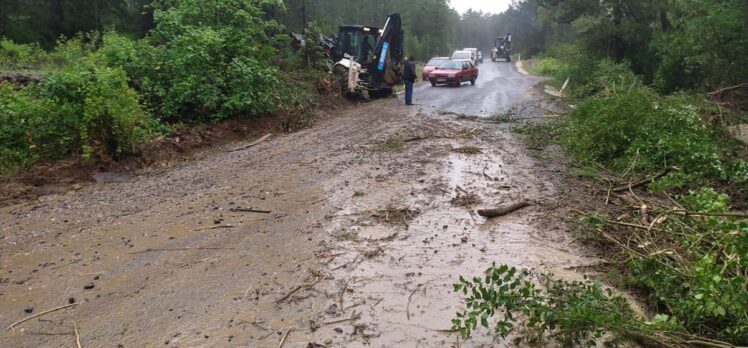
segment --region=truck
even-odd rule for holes
[[[512,38],[512,33],[508,33],[503,37],[497,37],[495,41],[495,45],[491,51],[491,58],[494,63],[500,59],[505,59],[506,62],[511,62]]]
[[[392,95],[394,85],[402,83],[401,73],[403,54],[403,32],[400,14],[390,14],[387,19],[384,27],[380,28],[362,25],[344,25],[339,27],[337,40],[331,52],[331,72],[340,83],[342,92],[349,96],[362,96],[370,98],[378,98]]]

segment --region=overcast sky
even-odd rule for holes
[[[469,9],[478,10],[485,12],[492,13],[498,13],[502,12],[507,9],[511,2],[511,0],[450,0],[452,7],[456,9],[459,13],[463,13]]]

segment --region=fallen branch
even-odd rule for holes
[[[420,289],[423,284],[418,284],[416,288],[410,293],[406,307],[406,315],[408,320],[410,320],[410,313],[409,309],[412,298],[413,295]]]
[[[216,229],[225,228],[233,228],[236,226],[230,225],[214,225],[216,226],[204,227],[198,228],[193,230],[192,232],[196,232],[200,231]]]
[[[275,301],[275,303],[279,303],[283,301],[288,298],[296,292],[303,288],[307,288],[308,289],[312,287],[317,284],[320,279],[319,275],[315,280],[315,281],[310,284],[304,285],[300,285],[291,290],[291,291],[281,298]]]
[[[74,304],[70,304],[58,307],[45,311],[39,313],[20,320],[13,323],[9,325],[6,329],[6,330],[10,330],[14,328],[16,326],[22,323],[27,321],[41,316],[50,313],[63,309],[69,308],[77,305],[77,303],[72,303]]]
[[[282,338],[278,346],[278,348],[282,348],[288,336],[293,329],[294,328],[291,328],[287,330],[285,334]]]
[[[709,93],[708,95],[712,96],[716,95],[720,96],[723,92],[731,90],[738,89],[744,87],[748,87],[748,83],[742,83],[737,85],[723,88],[713,92]]]
[[[354,321],[361,318],[361,313],[356,313],[354,310],[350,318],[343,319],[327,322],[324,323],[324,325],[331,325],[341,323],[343,322]]]
[[[503,216],[511,213],[517,210],[527,207],[531,205],[528,201],[521,201],[523,202],[515,203],[505,207],[501,207],[493,209],[481,209],[477,211],[479,215],[487,218],[491,218]]]
[[[273,212],[269,210],[264,210],[249,208],[233,208],[229,210],[232,212],[247,212],[256,213],[269,214]]]
[[[673,167],[669,167],[659,174],[653,177],[641,180],[633,183],[629,183],[628,185],[617,187],[612,190],[614,192],[619,193],[631,190],[648,184],[663,177],[671,172],[678,168]]]
[[[273,135],[270,133],[262,137],[243,147],[235,149],[227,150],[227,152],[235,152],[247,149],[256,145],[266,140]]]
[[[73,322],[74,326],[74,331],[76,338],[77,348],[81,348],[80,337],[77,327],[77,325],[75,321]]]
[[[677,209],[670,212],[677,215],[688,216],[698,216],[721,217],[731,217],[744,218],[748,218],[748,213],[739,213],[735,212],[721,213],[695,212],[693,212],[681,209]]]
[[[222,247],[199,247],[195,248],[150,248],[145,250],[133,252],[127,254],[138,254],[151,252],[166,251],[180,251],[203,250],[233,250],[236,248]]]

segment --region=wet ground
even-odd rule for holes
[[[450,330],[450,321],[463,302],[450,288],[459,275],[478,275],[492,262],[531,268],[544,268],[566,277],[578,277],[569,269],[595,262],[574,251],[563,221],[548,215],[559,199],[558,171],[538,164],[506,124],[464,115],[487,117],[529,105],[544,97],[535,92],[536,79],[519,74],[510,63],[483,63],[477,85],[458,88],[421,86],[416,91],[416,107],[406,107],[396,99],[382,100],[342,112],[298,133],[274,136],[248,149],[230,152],[218,148],[168,170],[130,177],[111,173],[96,179],[104,183],[0,209],[0,329],[20,319],[75,302],[72,306],[28,320],[0,333],[1,347],[75,347],[76,329],[83,347],[280,347],[376,347],[509,346],[493,342],[488,330],[465,342]],[[531,206],[504,217],[486,220],[476,214],[476,209],[522,201],[532,202]]]

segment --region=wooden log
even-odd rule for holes
[[[500,207],[491,209],[481,209],[476,212],[480,215],[487,218],[491,218],[503,216],[511,213],[517,210],[527,207],[531,205],[528,201],[521,201],[523,202],[514,203],[510,205],[504,207]]]

